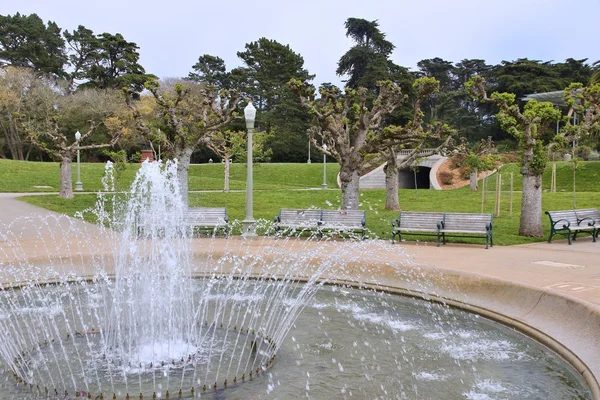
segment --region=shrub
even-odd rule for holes
[[[448,171],[441,171],[437,174],[440,180],[443,185],[450,185],[453,183],[454,179],[454,175],[452,172]]]
[[[592,151],[592,149],[588,146],[581,146],[578,148],[578,152],[580,156],[583,160],[587,161],[589,160],[589,156]]]

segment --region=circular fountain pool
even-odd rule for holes
[[[77,380],[87,373],[86,385],[97,397],[101,391],[93,385],[100,381],[104,398],[138,398],[141,391],[146,398],[165,398],[168,390],[171,398],[192,396],[191,387],[195,387],[194,396],[224,399],[267,398],[351,398],[450,399],[591,399],[581,379],[572,368],[553,353],[513,330],[472,314],[437,304],[384,293],[336,286],[324,286],[307,303],[279,348],[274,363],[269,362],[274,353],[270,353],[271,346],[250,332],[243,332],[243,324],[232,326],[236,311],[251,308],[285,289],[290,296],[284,296],[282,314],[297,306],[297,300],[290,294],[302,291],[304,284],[285,283],[286,288],[266,282],[248,281],[233,297],[220,293],[214,280],[195,279],[192,286],[193,292],[209,298],[205,304],[210,316],[228,316],[209,323],[197,321],[199,341],[192,343],[157,343],[153,350],[146,348],[126,361],[92,353],[100,333],[95,331],[58,342],[44,344],[39,350],[22,356],[31,373],[31,384],[40,385],[49,380],[62,382],[72,398],[84,394],[81,387],[69,387],[73,378]],[[52,314],[57,316],[72,313],[71,304],[83,304],[82,309],[100,309],[98,293],[108,289],[86,285],[85,289],[69,290],[55,286],[36,289],[35,301],[45,299],[45,303],[36,305],[22,298],[12,310],[14,315]],[[46,395],[15,381],[4,364],[0,387],[3,399],[41,398]],[[255,364],[260,367],[259,375],[250,376],[247,372],[243,384],[240,371],[254,371]],[[54,328],[65,333],[68,329],[58,323]],[[239,362],[249,364],[240,369],[236,367]],[[217,391],[211,386],[219,379]],[[228,378],[227,388],[221,383]],[[126,365],[134,359],[136,365]],[[50,397],[55,393],[51,386]]]

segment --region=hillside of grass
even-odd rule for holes
[[[600,191],[600,161],[588,161],[586,162],[579,162],[575,177],[577,192],[596,192]],[[556,162],[556,180],[557,192],[573,192],[573,171],[571,162]],[[502,189],[506,191],[510,189],[510,175],[513,174],[513,186],[515,191],[522,191],[522,176],[520,173],[520,168],[518,164],[506,164],[500,169]],[[542,178],[542,187],[544,191],[549,191],[551,187],[552,167],[552,163],[548,163],[547,167]],[[487,181],[487,187],[489,191],[495,190],[497,173],[493,173],[488,176]],[[458,190],[469,190],[468,185]],[[481,181],[479,185],[481,188]]]
[[[58,192],[60,180],[59,163],[51,162],[31,162],[7,160],[0,159],[0,192]],[[258,190],[316,188],[320,187],[323,182],[323,164],[254,164],[254,188]],[[224,178],[223,164],[196,164],[189,167],[189,190],[223,190]],[[81,163],[81,178],[85,191],[98,191],[103,189],[101,181],[104,172],[105,164],[99,163]],[[233,163],[231,167],[230,178],[230,190],[245,190],[247,169],[245,164]],[[128,164],[125,170],[118,175],[117,184],[122,188],[128,188],[141,165],[137,164]],[[327,163],[327,182],[330,187],[337,187],[336,178],[339,171],[339,165],[335,163]],[[76,165],[73,163],[73,185],[76,180]]]

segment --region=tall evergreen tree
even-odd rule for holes
[[[61,77],[66,75],[64,68],[68,58],[65,53],[65,43],[61,35],[61,30],[56,23],[49,21],[46,25],[37,14],[23,15],[17,13],[13,16],[0,16],[0,65],[8,65],[31,68],[38,73]]]
[[[346,36],[354,40],[357,43],[340,58],[336,72],[340,76],[347,76],[346,86],[355,89],[359,87],[365,87],[373,92],[377,87],[377,82],[381,80],[390,79],[390,65],[387,59],[395,47],[391,42],[385,39],[385,34],[379,30],[379,24],[377,20],[371,21],[358,18],[348,18],[345,23],[346,31]]]

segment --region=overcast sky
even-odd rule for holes
[[[185,77],[201,54],[210,54],[224,58],[228,69],[241,65],[235,52],[243,50],[246,43],[265,37],[286,44],[304,57],[305,67],[316,76],[315,83],[330,82],[341,83],[335,72],[338,59],[353,43],[345,37],[344,22],[349,16],[379,21],[381,30],[396,47],[391,57],[394,62],[414,69],[419,60],[436,57],[456,62],[466,58],[481,58],[492,64],[524,57],[532,59],[562,61],[567,58],[589,58],[589,63],[600,59],[598,48],[598,16],[600,12],[600,0],[308,0],[289,2],[285,0],[262,0],[244,2],[236,0],[172,0],[168,1],[108,0],[95,1],[77,0],[1,0],[0,14],[36,13],[44,20],[53,20],[63,29],[72,30],[81,24],[98,34],[103,32],[122,33],[126,40],[136,42],[140,48],[140,59],[147,72],[163,77]]]

